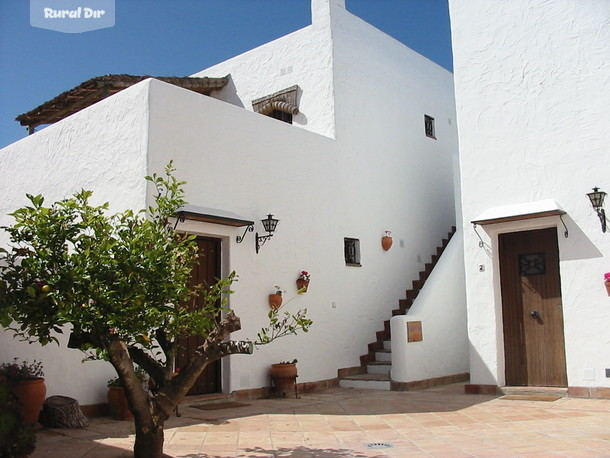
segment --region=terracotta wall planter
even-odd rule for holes
[[[296,280],[297,288],[298,292],[299,290],[301,294],[307,292],[309,283],[309,281],[300,278]]]
[[[280,294],[270,294],[269,297],[269,304],[272,309],[276,310],[281,307],[282,303],[282,295]]]
[[[610,281],[605,281],[605,286],[608,294],[610,297]]]
[[[24,422],[28,424],[32,424],[37,422],[46,396],[46,387],[44,378],[38,378],[34,379],[25,379],[12,383],[10,387],[11,392],[19,399],[21,406],[21,412],[24,418]]]
[[[383,237],[382,238],[382,246],[385,251],[388,251],[391,247],[393,243],[393,240],[391,236],[385,236]]]

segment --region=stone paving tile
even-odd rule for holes
[[[167,455],[186,458],[239,457],[403,457],[480,457],[494,456],[551,457],[610,456],[610,400],[600,400],[565,398],[552,402],[508,400],[491,396],[463,394],[463,385],[457,384],[422,391],[410,392],[393,392],[336,388],[303,395],[301,399],[267,399],[248,401],[249,406],[213,411],[204,411],[189,407],[181,407],[182,416],[169,418],[165,431],[165,451]],[[87,458],[119,458],[131,456],[134,429],[131,423],[97,418],[84,430],[43,429],[37,433],[37,448],[32,457]],[[366,444],[388,444],[390,448],[368,449]]]

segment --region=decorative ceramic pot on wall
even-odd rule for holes
[[[296,280],[297,288],[300,294],[307,292],[309,283],[309,281],[300,278]]]
[[[605,281],[605,286],[608,294],[610,297],[610,281]]]
[[[391,236],[385,236],[383,237],[382,238],[382,246],[385,251],[388,251],[391,247],[393,243],[393,240]]]
[[[283,295],[275,293],[277,294],[269,294],[269,304],[272,309],[276,310],[280,308],[282,304],[282,296]]]

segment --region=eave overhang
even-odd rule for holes
[[[246,219],[234,213],[224,210],[192,206],[186,206],[176,212],[177,222],[183,222],[187,220],[236,227],[253,226],[254,222]]]
[[[490,208],[470,222],[473,224],[484,226],[484,225],[504,223],[553,216],[561,216],[567,213],[552,199],[546,200],[538,201],[521,204],[503,206]]]
[[[31,134],[38,125],[55,123],[101,100],[148,78],[154,78],[201,94],[208,95],[215,90],[221,89],[228,84],[229,77],[216,78],[202,77],[168,77],[138,76],[122,74],[115,74],[96,77],[90,79],[48,101],[28,112],[17,116],[16,120],[23,126],[28,126]]]

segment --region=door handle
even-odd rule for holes
[[[534,310],[530,313],[531,317],[535,319],[539,319],[540,317],[540,316],[539,312]]]

